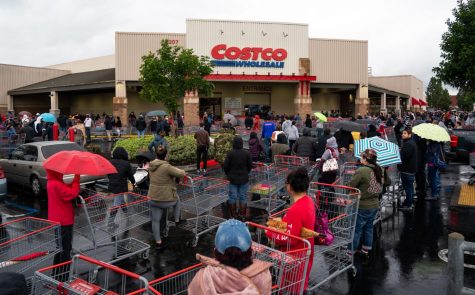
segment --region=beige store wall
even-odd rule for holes
[[[139,93],[137,92],[129,91],[127,92],[128,104],[128,113],[129,113],[133,111],[137,117],[139,113],[146,113],[150,111],[156,110],[160,110],[167,111],[162,103],[153,103],[139,97]]]
[[[102,115],[103,111],[108,114],[112,114],[112,98],[114,95],[113,91],[106,93],[77,94],[60,95],[59,93],[59,108],[63,110],[69,107],[71,115],[72,114],[78,113],[82,114],[91,113],[97,114],[98,113]]]
[[[317,94],[312,94],[312,110],[315,111],[328,111],[340,109],[340,96],[339,94],[331,93],[319,93]]]

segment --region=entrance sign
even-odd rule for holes
[[[238,97],[225,97],[224,100],[225,109],[240,109],[242,106],[242,98]]]

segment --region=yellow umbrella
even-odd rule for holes
[[[416,134],[422,138],[430,140],[439,142],[443,142],[450,141],[450,137],[447,131],[443,128],[437,125],[429,123],[423,123],[414,127],[412,130],[413,133]]]
[[[323,114],[320,112],[315,112],[314,114],[319,120],[323,122],[327,122],[327,117]]]

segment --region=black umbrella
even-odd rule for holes
[[[358,119],[354,122],[365,125],[372,125],[377,126],[377,122],[376,120],[368,119]]]
[[[336,128],[347,131],[352,132],[364,132],[365,130],[364,126],[358,123],[350,121],[338,121],[336,124]]]

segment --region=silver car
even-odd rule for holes
[[[75,143],[66,141],[46,141],[44,142],[35,142],[23,144],[11,152],[9,160],[1,159],[0,164],[3,168],[8,182],[13,183],[31,188],[35,196],[40,196],[46,188],[47,179],[45,170],[43,167],[43,163],[47,158],[60,151],[70,150],[68,151],[76,150],[83,151],[84,148]],[[81,184],[88,184],[93,183],[97,180],[106,176],[93,176],[81,175]],[[64,182],[69,183],[73,180],[73,175],[64,175]]]

